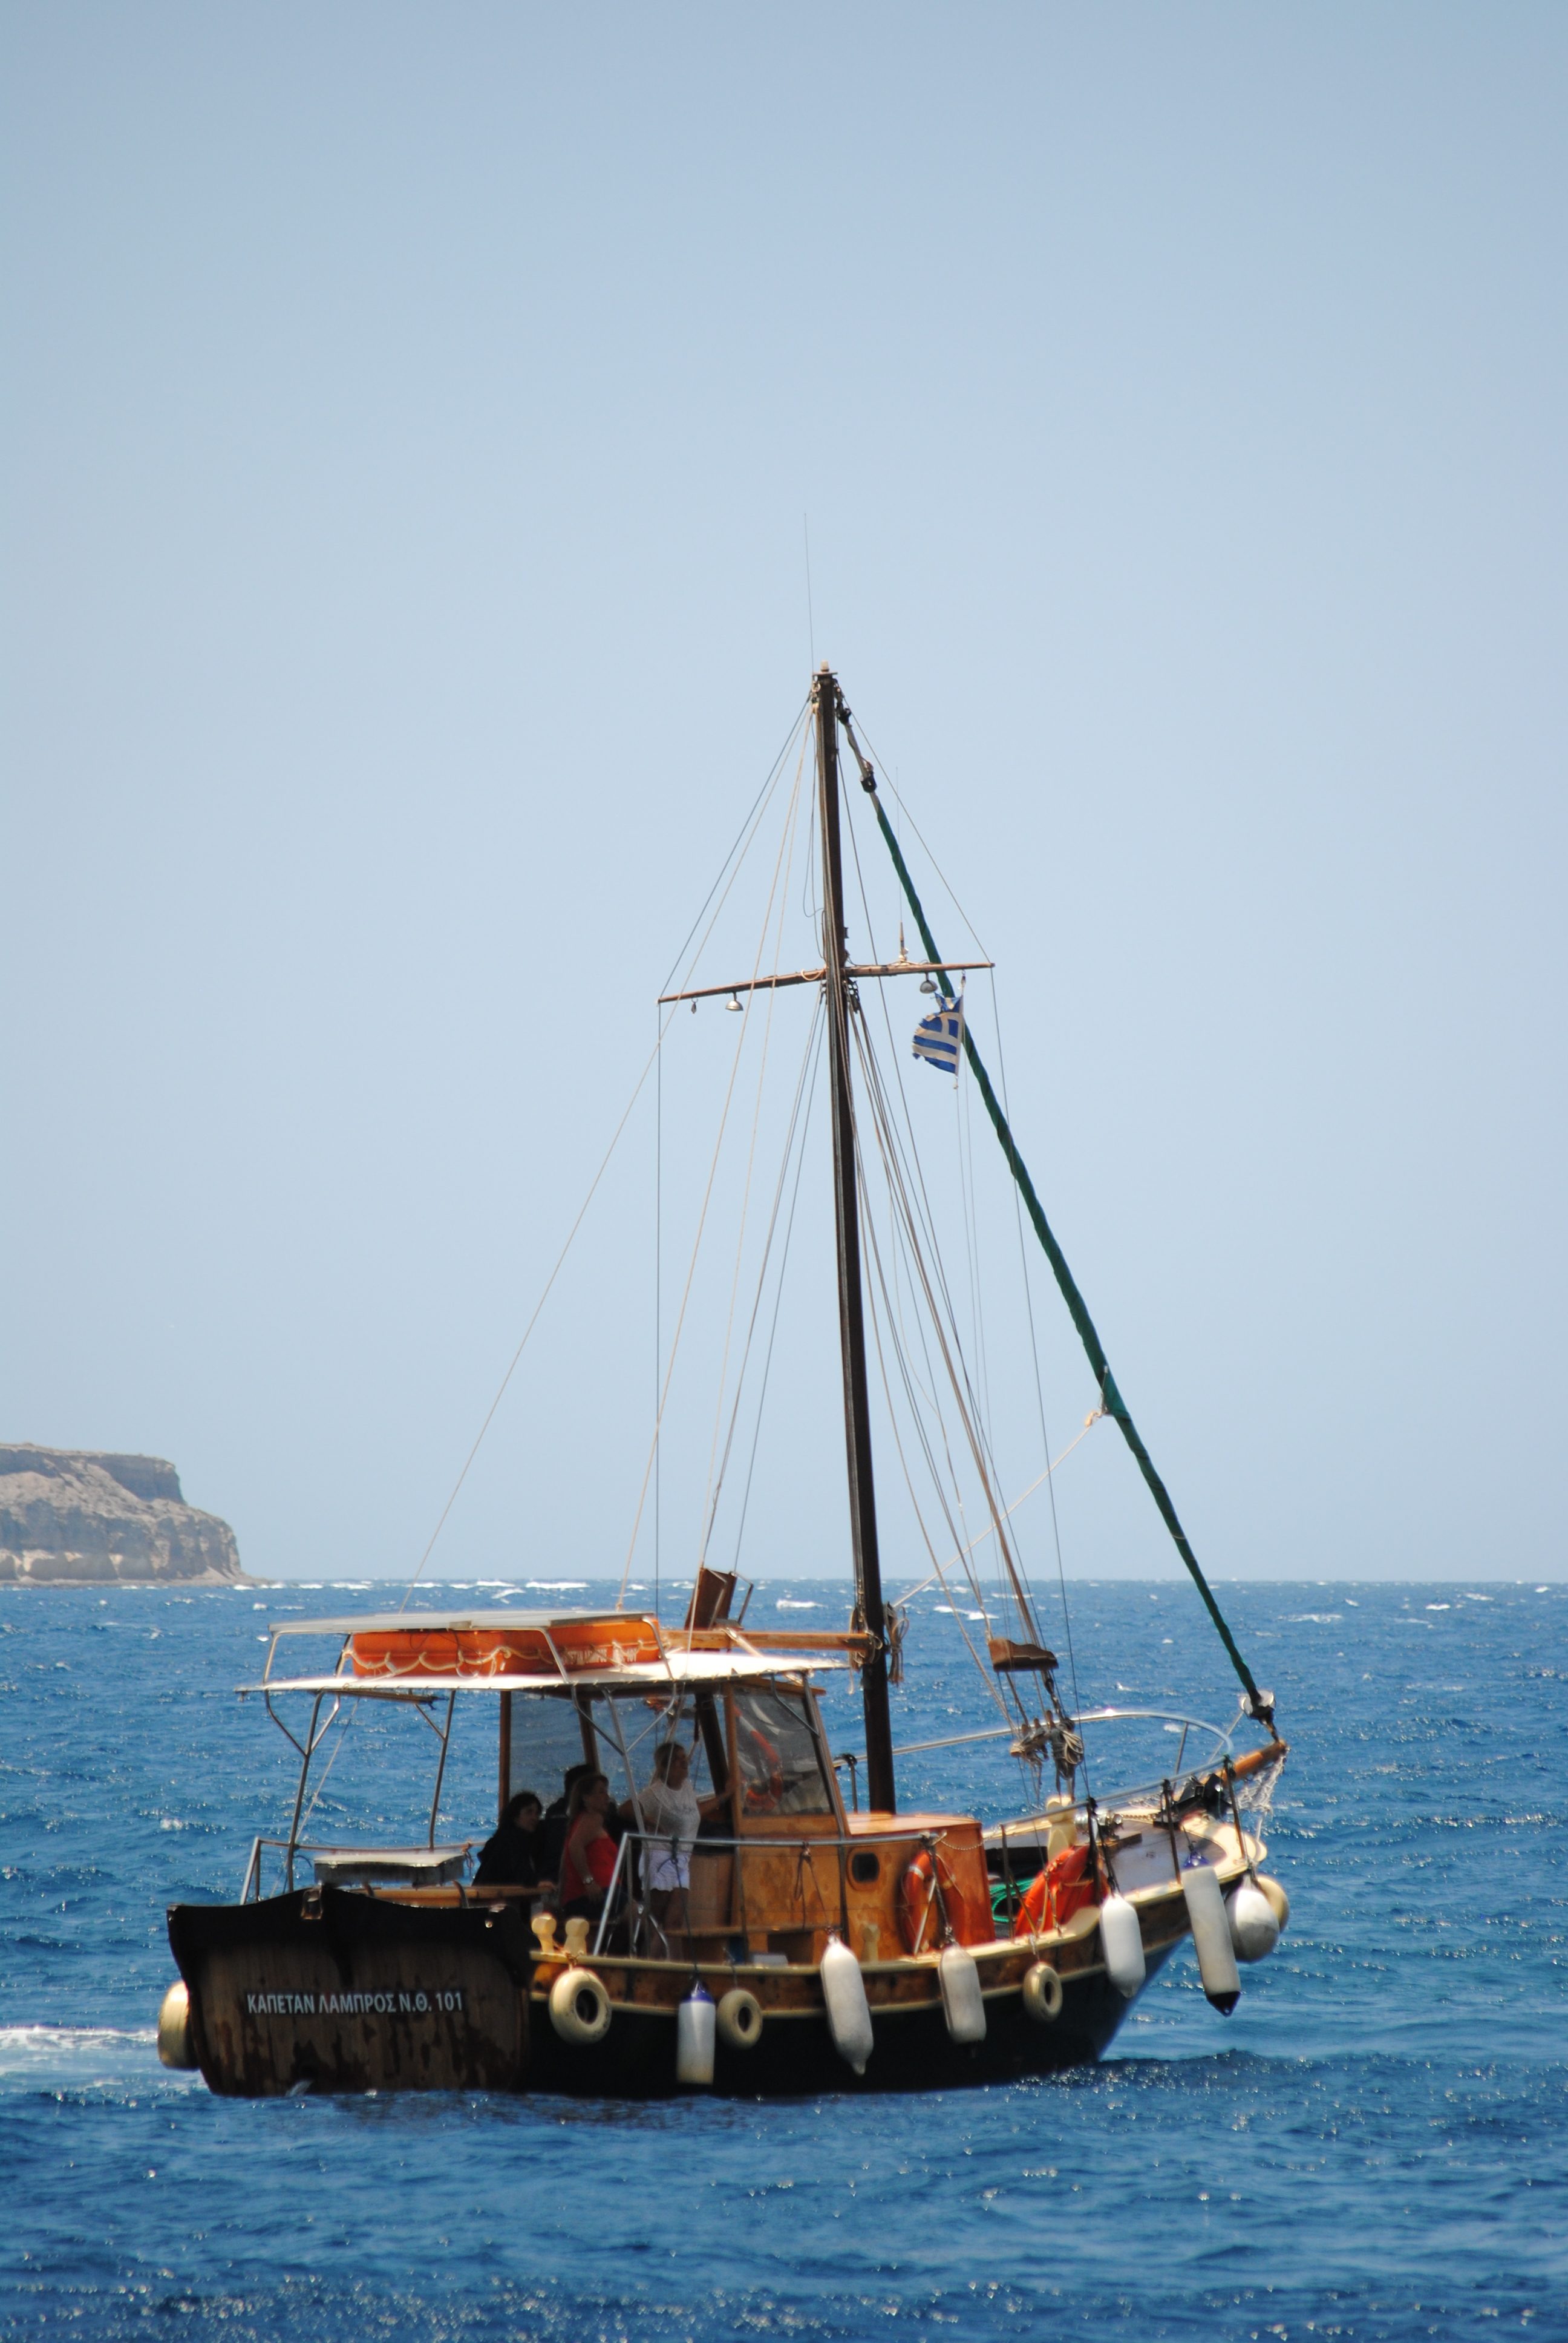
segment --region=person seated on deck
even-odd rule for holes
[[[546,1809],[541,1826],[538,1861],[546,1876],[559,1880],[566,1840],[571,1824],[570,1803],[571,1795],[578,1782],[595,1772],[596,1768],[587,1761],[579,1761],[564,1770],[562,1794]]]
[[[511,1886],[535,1888],[554,1885],[542,1874],[539,1862],[542,1805],[536,1793],[524,1789],[508,1798],[497,1829],[482,1848],[473,1883],[476,1887]]]
[[[685,1928],[691,1850],[703,1821],[719,1813],[729,1802],[720,1795],[700,1799],[690,1780],[690,1755],[681,1743],[671,1738],[655,1751],[652,1778],[640,1795],[642,1825],[650,1843],[643,1849],[643,1875],[650,1911],[662,1930]],[[629,1821],[635,1821],[636,1807],[628,1800],[619,1811]]]
[[[606,1827],[605,1816],[609,1802],[609,1786],[606,1775],[588,1770],[574,1785],[568,1805],[569,1825],[562,1857],[559,1885],[562,1918],[597,1918],[601,1912],[616,1868],[617,1843]]]

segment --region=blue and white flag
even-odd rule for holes
[[[942,999],[935,1011],[919,1023],[913,1040],[913,1055],[953,1075],[956,1081],[963,1031],[963,1007],[961,995],[956,999]]]

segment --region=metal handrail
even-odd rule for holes
[[[341,1841],[309,1842],[258,1834],[253,1840],[238,1898],[242,1904],[251,1899],[254,1885],[254,1900],[261,1900],[261,1861],[263,1849],[272,1848],[284,1856],[286,1864],[292,1855],[334,1855],[357,1852],[372,1857],[378,1852],[375,1847],[357,1849],[346,1848]],[[466,1857],[474,1854],[477,1843],[472,1839],[463,1842]],[[286,1884],[292,1887],[291,1876]]]
[[[1235,1734],[1248,1715],[1241,1707],[1227,1729],[1181,1712],[1107,1706],[1070,1715],[1065,1721],[1073,1728],[1121,1721],[1157,1721],[1183,1728],[1171,1776],[1185,1771],[1201,1774],[1233,1752]],[[1017,1728],[1010,1725],[899,1746],[894,1755],[906,1755],[993,1739],[1016,1737]],[[1164,1786],[1162,1778],[1120,1787],[1094,1799],[1097,1809],[1111,1809],[1133,1799],[1157,1795]],[[1189,1769],[1183,1764],[1187,1732],[1196,1729],[1211,1736],[1212,1745],[1204,1756]],[[1049,1820],[1059,1822],[1069,1810],[1061,1808],[1012,1816],[990,1828],[1011,1830]],[[1074,1801],[1070,1810],[1075,1815],[1087,1813],[1088,1795]]]
[[[628,1828],[622,1835],[592,1946],[593,1957],[603,1952],[608,1927],[617,1916],[616,1896],[627,1872],[630,1847],[661,1849],[690,1857],[706,1851],[772,1855],[793,1849],[803,1857],[815,1849],[836,1855],[840,1878],[839,1899],[842,1906],[844,1862],[849,1854],[890,1842],[925,1840],[930,1836],[893,1815],[884,1829],[853,1834],[833,1831],[756,1836],[720,1836],[704,1832],[693,1839],[676,1833],[653,1834]],[[665,1931],[644,1912],[638,1916],[648,1917],[663,1939]]]

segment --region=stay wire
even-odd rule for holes
[[[761,1309],[781,1203],[794,1151],[801,1104],[812,1062],[817,1036],[819,1004],[814,1005],[798,1080],[757,1277],[757,1284],[744,1340],[723,1451],[712,1481],[705,1518],[699,1561],[705,1560],[714,1533],[719,1503],[734,1443],[757,1326]]]
[[[1029,1251],[1024,1235],[1021,1202],[1016,1181],[1010,1182],[1029,1324],[1033,1371],[1043,1452],[1048,1461],[1046,1475],[1063,1622],[1075,1713],[1081,1712],[1060,1525],[1044,1404]],[[992,1011],[1003,1111],[1010,1126],[1011,1113],[1007,1081],[1000,1007],[993,970],[991,976]],[[1076,1446],[1103,1411],[1097,1411],[1071,1445]]]
[[[500,1405],[537,1323],[601,1182],[650,1072],[658,1058],[663,1031],[642,1069],[607,1150],[552,1268],[520,1340],[505,1372],[426,1547],[404,1593],[398,1610],[401,1614],[416,1588]]]
[[[920,1243],[909,1184],[909,1165],[891,1114],[890,1106],[862,1009],[856,1021],[856,1043],[889,1177],[890,1195],[901,1195],[903,1211],[909,1219],[908,1242],[941,1350],[947,1380],[954,1391],[999,1539],[1027,1631],[1033,1632],[1028,1599],[1019,1583],[1016,1564],[1000,1519],[992,1483],[998,1476],[990,1442],[981,1423],[980,1400],[970,1378],[959,1335],[957,1315],[918,1151],[913,1142],[913,1131],[900,1072],[896,1075],[910,1140],[915,1182],[921,1199],[920,1221],[931,1258],[942,1306],[939,1311]],[[925,1343],[923,1322],[916,1315],[930,1374],[930,1355]],[[865,906],[863,878],[857,851],[854,856]],[[946,1427],[933,1403],[946,1450]],[[956,1354],[961,1373],[961,1388],[951,1361]],[[897,1066],[889,1022],[890,1046]],[[960,1513],[962,1518],[962,1493],[959,1493]],[[956,1469],[953,1473],[955,1492],[959,1491]],[[882,1007],[887,1021],[886,995]]]
[[[811,705],[809,697],[801,707],[734,841],[659,990],[667,991],[699,927],[739,850],[742,861],[751,841],[747,833],[752,831],[765,808],[765,801],[777,780],[796,735]],[[730,885],[739,867],[737,863],[736,872],[730,872]]]
[[[1010,1520],[1032,1494],[1048,1482],[1089,1435],[1101,1418],[1098,1413],[1090,1418],[1072,1441],[1020,1493],[1005,1510],[1003,1518]],[[931,1582],[930,1578],[917,1583],[893,1599],[900,1604],[913,1599],[929,1586]],[[988,1524],[970,1543],[970,1552],[993,1534],[994,1524]],[[956,1563],[961,1561],[962,1555],[956,1553],[950,1559]]]
[[[909,1099],[904,1082],[901,1058],[895,1042],[887,1005],[887,997],[884,990],[881,995],[884,1021],[888,1035],[890,1058],[892,1064],[904,1127],[910,1140],[907,1156],[901,1138],[897,1141],[898,1152],[903,1163],[906,1182],[912,1161],[914,1182],[921,1200],[921,1216],[954,1342],[960,1362],[963,1355],[961,1343],[958,1340],[956,1307],[947,1277],[944,1257],[936,1229],[934,1213],[925,1183],[924,1170],[915,1141]],[[1027,1636],[1039,1640],[1039,1629],[1034,1614],[1033,1591],[1020,1555],[1013,1552],[1000,1528],[1000,1522],[996,1520],[1000,1555],[1004,1562]],[[859,860],[852,814],[849,825],[853,857],[862,905],[869,931],[872,926],[862,867]],[[1000,1488],[1000,1481],[988,1420],[981,1423],[982,1438],[991,1473]],[[985,948],[944,879],[942,881],[982,955]],[[963,1377],[971,1400],[979,1412],[979,1396],[970,1383],[966,1364]],[[971,1268],[971,1295],[975,1292],[978,1272]],[[977,1363],[983,1378],[985,1370],[983,1360]],[[893,1127],[890,1113],[887,1125],[890,1131]],[[922,1351],[925,1346],[922,1333]],[[934,856],[930,858],[935,868]]]
[[[965,1394],[969,1389],[967,1373],[961,1386],[929,1283],[926,1288],[934,1329],[990,1517],[990,1530],[969,1539],[955,1534],[958,1556],[983,1615],[989,1606],[970,1560],[975,1549],[993,1529],[1006,1569],[1008,1591],[1028,1637],[1039,1638],[1026,1583],[1022,1580],[1004,1525],[1013,1508],[1003,1509],[1000,1502],[994,1458],[990,1456]],[[910,1231],[900,1232],[901,1241],[910,1245],[912,1261],[922,1282],[926,1282],[925,1267]],[[947,1452],[945,1423],[940,1414],[938,1420]],[[874,1090],[873,1077],[868,1075],[868,1090]],[[949,1471],[953,1469],[949,1451]],[[961,1366],[961,1348],[957,1353]]]
[[[994,1463],[988,1454],[977,1421],[975,1397],[954,1327],[945,1328],[925,1262],[918,1245],[906,1199],[900,1204],[911,1246],[911,1258],[926,1296],[935,1335],[984,1497],[1008,1562],[1015,1596],[1023,1608],[1023,1590],[1019,1584],[1005,1532],[999,1498],[993,1485]],[[855,1021],[857,1052],[879,1135],[885,1132],[886,1099],[860,1015]],[[896,1160],[884,1143],[881,1150],[890,1193],[899,1202],[900,1189],[893,1175]],[[977,1584],[976,1598],[985,1607]]]
[[[885,787],[896,804],[902,820],[907,822],[924,852],[933,872],[980,954],[989,959],[985,945],[947,878],[932,850],[924,838],[891,776],[891,769],[877,750],[858,717],[856,724],[869,757],[879,776],[879,788]]]
[[[611,1159],[651,1067],[656,1063],[670,1021],[668,1016],[659,1027],[654,1050],[643,1069],[608,1147],[461,1469],[398,1605],[401,1614],[417,1587],[491,1424],[578,1230]],[[661,987],[665,991],[729,870],[729,877],[693,960],[700,955],[745,856],[779,777],[790,745],[809,707],[809,699],[801,707]]]
[[[739,1032],[738,1037],[680,1303],[661,1390],[648,1455],[641,1483],[618,1598],[618,1607],[622,1606],[645,1508],[687,1313],[689,1308],[729,1119],[735,1093],[767,938],[766,924],[759,939]],[[780,840],[769,897],[769,914],[784,860],[788,833]]]
[[[946,1581],[943,1566],[927,1528],[904,1450],[883,1346],[882,1322],[888,1302],[886,1275],[859,1149],[857,1144],[857,1182],[864,1206],[869,1245],[874,1274],[870,1291],[872,1332],[885,1404],[906,1489],[935,1576],[948,1596],[950,1610],[959,1623],[969,1654],[1000,1712],[1010,1725],[1014,1722],[1000,1690],[984,1667]],[[947,1503],[928,1436],[910,1393],[908,1371],[900,1347],[895,1340],[892,1348],[910,1411],[910,1421],[922,1450],[937,1497],[950,1535],[957,1539],[960,1534]],[[971,1574],[964,1563],[965,1574],[983,1620],[986,1612]],[[879,1290],[883,1299],[883,1312],[876,1308]]]
[[[745,1245],[778,989],[769,986],[751,1128],[741,1201],[741,1208],[716,1401],[699,1563],[705,1559],[718,1499],[715,1480],[736,1312],[745,1253]],[[792,866],[806,747],[804,737],[790,800],[786,809],[783,845],[763,917],[761,950],[766,950],[768,930],[778,900],[778,923],[774,938],[773,970],[778,973]]]
[[[735,1539],[734,1561],[739,1564],[757,1458],[797,1206],[806,1157],[809,1126],[816,1092],[815,1077],[827,1025],[819,1011],[814,1022],[814,1050],[808,1073],[805,1101],[805,1114],[796,1161],[795,1178],[783,1245],[753,1430],[752,1441]]]

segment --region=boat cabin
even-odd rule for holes
[[[441,1785],[458,1697],[496,1702],[498,1813],[518,1789],[533,1789],[548,1807],[570,1768],[586,1764],[606,1775],[622,1822],[615,1876],[594,1932],[593,1949],[658,1960],[814,1963],[836,1933],[866,1962],[935,1947],[949,1926],[960,1942],[991,1942],[994,1933],[980,1826],[972,1817],[857,1812],[853,1772],[849,1805],[820,1713],[815,1675],[851,1666],[867,1639],[851,1634],[749,1630],[724,1618],[674,1630],[644,1612],[400,1614],[276,1625],[258,1692],[302,1755],[300,1782],[288,1840],[256,1842],[246,1892],[260,1894],[261,1849],[276,1847],[291,1887],[297,1857],[312,1862],[317,1878],[406,1900],[462,1902],[471,1895],[464,1877],[476,1841],[439,1842]],[[427,1849],[312,1846],[299,1835],[312,1764],[343,1704],[367,1698],[417,1704],[440,1741]],[[689,1876],[675,1922],[647,1892],[650,1863],[662,1844],[642,1809],[658,1748],[674,1739],[685,1748],[704,1820],[686,1854]],[[324,1673],[285,1673],[280,1657],[301,1638],[333,1639],[336,1656]],[[537,1934],[549,1946],[549,1899],[532,1889],[480,1892],[539,1908]],[[292,1732],[276,1705],[287,1694],[310,1699],[308,1726]],[[910,1910],[906,1875],[924,1858],[928,1915]]]

